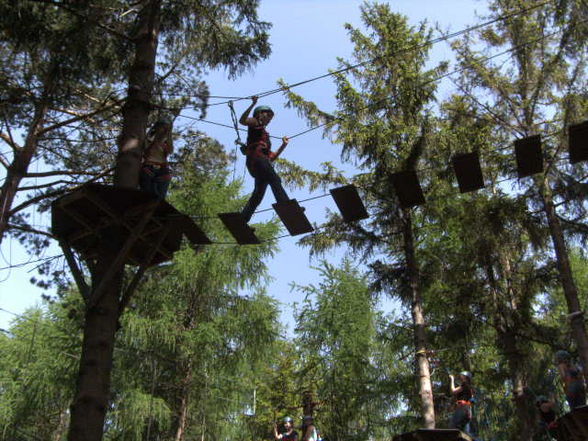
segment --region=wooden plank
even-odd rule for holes
[[[588,160],[588,120],[581,123],[569,126],[568,140],[569,146],[569,162],[572,164]]]
[[[558,424],[558,432],[561,439],[573,441],[584,441],[588,440],[588,406],[581,406],[564,415],[557,420]]]
[[[541,139],[541,135],[536,135],[516,140],[515,142],[514,142],[518,176],[520,178],[543,172],[543,161]]]
[[[342,215],[345,222],[351,222],[363,219],[370,217],[369,216],[355,186],[351,184],[345,186],[329,190],[336,203],[338,208]]]
[[[274,203],[273,206],[274,210],[276,211],[282,222],[286,227],[290,235],[294,236],[314,231],[314,229],[305,215],[303,207],[300,207],[296,199],[292,199],[288,202]]]
[[[409,208],[420,205],[425,203],[423,192],[416,173],[413,169],[409,171],[404,171],[396,173],[391,176],[391,180],[402,208]]]
[[[255,244],[260,244],[261,242],[256,236],[253,229],[249,226],[241,213],[237,212],[231,213],[222,213],[218,214],[223,223],[235,239],[240,245]]]
[[[453,167],[456,175],[461,193],[471,192],[480,189],[484,187],[484,182],[479,159],[478,153],[474,152],[457,155],[452,158]]]
[[[183,214],[180,218],[180,223],[183,233],[193,246],[202,245],[207,245],[212,243],[212,242],[195,222],[189,217]]]

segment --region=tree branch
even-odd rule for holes
[[[72,187],[64,188],[51,192],[32,198],[13,208],[9,211],[8,216],[12,216],[19,211],[44,199],[59,196],[66,193],[80,188],[84,185],[88,183],[94,182],[112,172],[115,168],[110,168],[101,174],[85,182],[78,185]]]
[[[42,235],[48,237],[52,239],[57,239],[54,235],[48,232],[40,230],[35,229],[29,226],[23,226],[12,224],[7,224],[8,228],[25,232],[37,234]]]

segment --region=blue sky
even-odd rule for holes
[[[274,23],[271,32],[272,56],[234,81],[229,81],[224,72],[213,72],[206,77],[212,95],[229,96],[249,96],[258,92],[275,88],[277,79],[282,78],[289,84],[320,75],[337,66],[337,57],[349,58],[352,48],[343,24],[348,23],[360,28],[360,0],[262,0],[259,14],[262,19]],[[268,291],[283,304],[282,322],[290,327],[292,322],[292,303],[302,301],[302,294],[290,292],[290,283],[307,284],[317,282],[317,274],[311,267],[319,262],[310,260],[308,250],[296,245],[297,238],[288,237],[281,240],[279,244],[281,251],[268,265],[274,279]],[[407,16],[412,24],[416,25],[426,19],[431,25],[438,24],[444,30],[456,31],[482,21],[477,15],[483,15],[486,10],[486,2],[471,0],[398,0],[389,3],[392,9]],[[28,280],[35,274],[31,265],[0,271],[0,308],[17,313],[39,302],[43,291],[31,285]],[[282,155],[310,170],[318,170],[322,162],[329,161],[339,165],[339,148],[322,139],[321,130],[294,138]],[[299,118],[294,111],[285,108],[282,94],[275,94],[258,103],[272,106],[277,113],[269,128],[271,134],[277,136],[292,135],[307,129],[305,121]],[[296,88],[296,92],[313,101],[325,110],[334,110],[336,103],[334,96],[335,89],[330,77]],[[2,245],[0,267],[26,262],[28,258],[16,241],[7,238]],[[234,130],[197,122],[194,127],[217,139],[229,149],[234,147]],[[334,202],[328,197],[305,203],[307,216],[313,222],[321,223],[326,209],[337,210]],[[231,125],[229,109],[224,105],[210,108],[205,119]],[[451,59],[451,53],[446,42],[433,46],[432,63]],[[323,193],[310,194],[300,190],[289,191],[291,197],[301,200]],[[0,309],[0,328],[6,328],[13,316]],[[50,217],[36,214],[33,223],[50,227]],[[271,208],[273,196],[269,190],[259,209]],[[440,99],[451,90],[450,83],[441,83]],[[244,168],[243,157],[238,157],[237,176],[243,176]],[[247,100],[234,103],[239,115],[248,105]],[[251,178],[245,173],[245,192],[251,191],[253,186]],[[253,217],[253,222],[262,221],[273,214],[268,212]],[[323,257],[337,262],[343,253],[339,252]],[[60,254],[58,247],[52,247],[46,255]],[[189,119],[178,119],[178,125],[195,123]],[[345,169],[351,177],[353,170],[345,165]]]

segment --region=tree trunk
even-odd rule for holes
[[[122,271],[119,271],[108,284],[96,305],[87,311],[84,329],[84,335],[80,365],[74,399],[71,409],[71,422],[68,437],[68,441],[98,441],[102,439],[105,417],[108,407],[115,335],[119,316],[119,300],[122,283]],[[100,260],[93,273],[92,284],[93,288],[97,287],[116,256],[115,252],[108,253],[107,250],[102,250]]]
[[[76,392],[71,411],[71,423],[68,437],[68,441],[98,441],[102,440],[105,418],[108,407],[115,335],[119,318],[120,298],[124,268],[120,268],[114,274],[96,305],[88,309],[84,329],[84,339]],[[158,41],[161,0],[151,0],[141,9],[139,21],[139,30],[135,38],[135,58],[130,72],[128,97],[123,110],[123,124],[116,167],[115,186],[130,188],[137,188],[142,153],[141,147],[149,114]],[[92,278],[92,291],[101,284],[104,275],[113,261],[122,243],[116,244],[114,239],[110,248],[104,247],[100,252]]]
[[[435,414],[429,363],[427,355],[427,345],[426,326],[422,298],[420,290],[420,284],[418,268],[416,260],[414,245],[411,214],[408,210],[403,210],[403,234],[404,248],[409,287],[411,298],[411,310],[414,329],[414,335],[416,366],[419,382],[419,393],[421,401],[421,411],[425,429],[435,429]]]
[[[543,182],[542,193],[543,204],[555,252],[558,271],[569,313],[580,312],[582,309],[578,296],[578,291],[573,276],[567,248],[560,222],[556,214],[548,178],[546,177]],[[585,378],[588,378],[588,338],[585,327],[583,315],[577,315],[572,318],[571,323],[572,335],[576,343],[584,373]]]
[[[127,100],[123,108],[123,126],[119,142],[119,152],[116,165],[114,181],[115,185],[126,188],[137,188],[142,156],[142,147],[147,126],[149,113],[151,109],[151,99],[155,69],[155,65],[160,24],[160,18],[161,0],[152,0],[142,10],[137,33],[134,37],[136,42],[136,50],[135,59],[130,74]]]
[[[185,437],[186,427],[187,429],[188,404],[188,399],[189,391],[186,389],[184,389],[181,399],[180,407],[180,411],[177,430],[176,429],[175,441],[183,441]]]

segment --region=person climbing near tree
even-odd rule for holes
[[[580,406],[586,405],[586,391],[584,383],[584,380],[581,369],[580,369],[572,364],[572,358],[570,353],[564,350],[556,351],[555,359],[562,382],[563,382],[565,396],[571,410],[572,410]]]
[[[257,96],[252,96],[252,102],[239,119],[240,124],[248,126],[246,153],[246,165],[249,172],[255,180],[254,189],[249,200],[241,212],[246,222],[249,222],[255,210],[263,199],[268,185],[270,186],[277,202],[286,202],[290,200],[282,185],[280,178],[272,166],[272,162],[279,156],[289,143],[289,138],[282,137],[282,144],[276,152],[271,151],[271,140],[266,128],[274,116],[273,110],[268,106],[257,106],[253,112],[253,117],[248,116],[257,102]]]
[[[281,433],[278,432],[277,424],[274,424],[274,437],[276,441],[280,440],[287,441],[298,441],[298,433],[294,430],[293,419],[288,416],[283,419],[283,425],[284,431]]]
[[[555,407],[555,401],[550,400],[546,397],[541,395],[537,397],[536,402],[536,406],[539,412],[539,423],[542,430],[548,433],[550,437],[557,439],[557,416],[554,409]]]
[[[301,441],[321,441],[321,438],[319,432],[314,423],[314,419],[312,415],[307,415],[303,417],[302,432],[302,437]]]
[[[164,119],[159,119],[149,131],[146,137],[143,153],[143,159],[139,182],[141,190],[152,194],[162,201],[166,197],[171,177],[171,172],[167,160],[168,156],[173,152],[173,146],[171,134],[172,130],[172,125],[171,121]]]
[[[456,388],[455,383],[455,379],[453,375],[449,375],[450,383],[450,391],[455,400],[454,412],[450,422],[450,428],[458,429],[463,431],[471,420],[472,416],[471,408],[474,391],[471,384],[471,372],[464,371],[459,374],[460,385]]]

